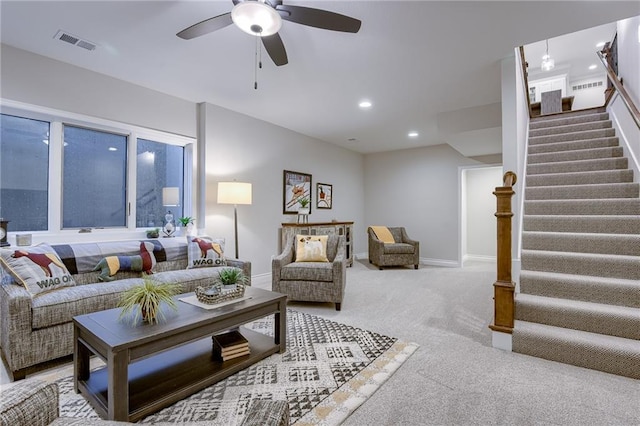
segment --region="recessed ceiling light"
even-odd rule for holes
[[[370,108],[372,105],[373,104],[369,101],[365,100],[360,102],[359,105],[360,108],[365,108],[363,109]]]
[[[597,65],[593,64],[588,67],[589,70],[593,70],[597,68]]]
[[[411,131],[408,133],[408,137],[414,138],[419,136],[419,133],[416,131]]]
[[[607,43],[603,42],[600,42],[596,44],[596,47],[598,48],[605,47],[603,46]]]
[[[108,150],[111,151],[117,151],[117,148],[115,147],[109,147]]]

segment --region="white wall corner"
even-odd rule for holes
[[[512,351],[512,334],[499,332],[496,331],[492,331],[492,347],[510,352]]]

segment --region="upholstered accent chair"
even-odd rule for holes
[[[381,270],[386,266],[394,266],[413,265],[416,270],[419,266],[419,242],[412,239],[408,236],[405,227],[387,227],[393,238],[393,243],[383,242],[376,234],[373,228],[369,226],[368,231],[368,248],[369,262],[377,266]]]
[[[287,239],[282,253],[272,259],[272,290],[278,292],[287,294],[289,301],[333,302],[337,311],[340,311],[346,283],[346,266],[347,262],[345,250],[346,241],[344,236],[332,235],[327,236],[326,253],[327,262],[308,261],[304,262],[296,262],[296,252],[297,248],[296,235],[292,235]]]

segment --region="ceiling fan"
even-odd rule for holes
[[[265,48],[270,57],[278,67],[288,63],[287,54],[282,39],[278,33],[284,20],[317,28],[343,32],[357,33],[362,25],[360,20],[336,13],[324,10],[299,6],[284,5],[282,0],[232,0],[234,6],[231,12],[212,17],[189,27],[177,33],[178,37],[185,39],[192,39],[218,30],[235,23],[241,30],[249,34],[260,37]]]

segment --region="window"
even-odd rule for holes
[[[144,139],[137,139],[137,154],[136,223],[137,227],[162,227],[164,223],[164,217],[168,210],[174,215],[174,222],[183,215],[183,197],[178,196],[177,204],[170,200],[163,200],[163,188],[178,188],[178,194],[184,194],[183,190],[184,148],[180,146],[171,145]]]
[[[0,217],[9,221],[9,232],[78,233],[78,229],[91,228],[94,233],[127,233],[139,228],[162,227],[168,209],[176,218],[193,214],[191,193],[193,160],[192,138],[77,114],[1,100],[0,129]],[[164,188],[171,188],[180,195],[175,207],[162,202]]]
[[[127,136],[65,125],[64,129],[62,218],[63,228],[125,227],[127,223],[126,182],[126,166]]]
[[[0,118],[0,217],[10,221],[9,231],[38,231],[47,229],[48,213],[49,138],[50,125],[48,122],[2,114]]]

